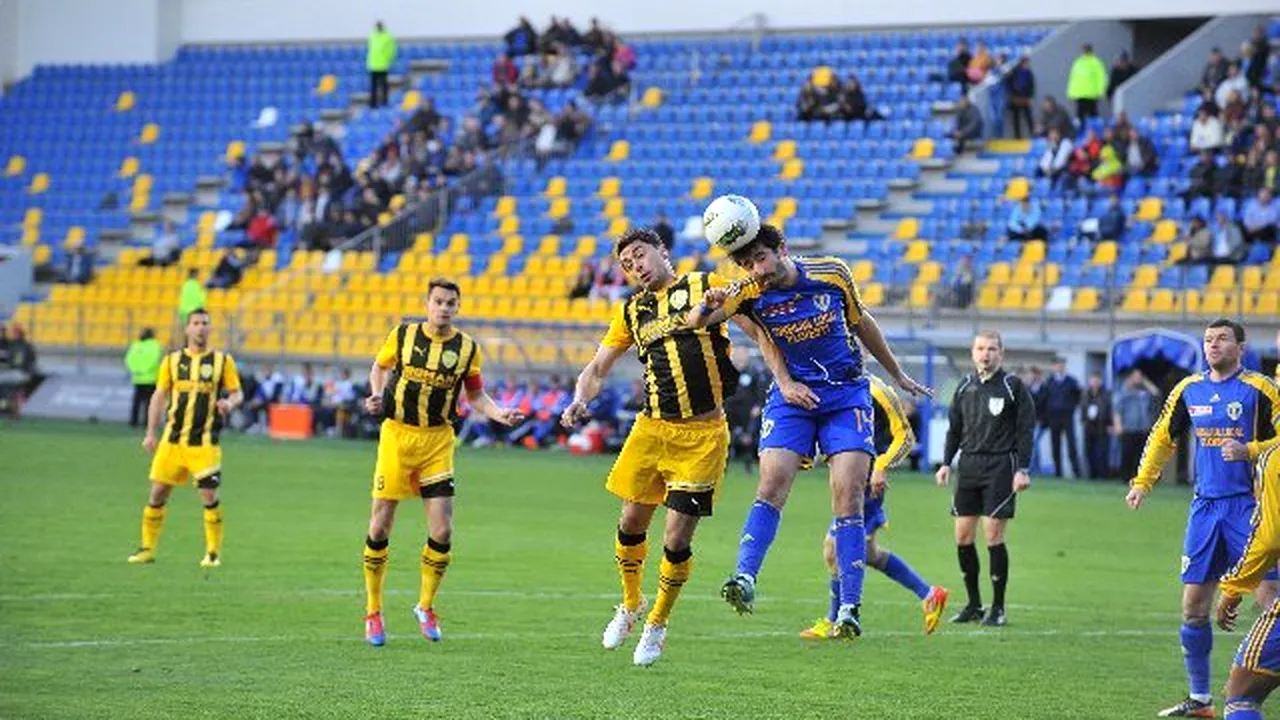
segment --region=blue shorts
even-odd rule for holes
[[[1182,559],[1181,581],[1185,584],[1197,584],[1216,583],[1242,556],[1252,529],[1251,520],[1256,503],[1253,495],[1241,494],[1222,498],[1194,498],[1190,506]],[[1265,578],[1272,581],[1280,576],[1273,568]]]
[[[763,410],[759,449],[789,449],[804,458],[813,458],[816,452],[829,457],[843,452],[862,451],[875,458],[873,405],[868,381],[864,379],[848,385],[816,385],[811,388],[821,399],[814,411],[787,404],[776,387],[772,388]]]
[[[1280,676],[1280,601],[1276,601],[1258,617],[1239,647],[1234,661],[1236,665],[1256,673],[1273,676]]]

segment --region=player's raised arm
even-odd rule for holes
[[[1265,576],[1280,560],[1280,450],[1273,449],[1266,452],[1259,462],[1257,471],[1261,487],[1258,507],[1253,514],[1252,527],[1248,543],[1240,560],[1219,582],[1223,598],[1218,610],[1218,623],[1223,629],[1231,630],[1235,622],[1235,609],[1239,597],[1258,588]]]
[[[1184,390],[1189,383],[1199,376],[1193,375],[1178,384],[1166,400],[1161,412],[1146,441],[1136,475],[1131,481],[1132,488],[1144,494],[1150,491],[1159,479],[1164,467],[1177,448],[1177,439],[1185,433],[1190,425],[1190,417],[1184,397]]]
[[[618,305],[610,324],[592,360],[583,369],[576,380],[573,400],[561,415],[561,423],[566,427],[572,427],[587,414],[587,406],[602,390],[604,381],[614,365],[635,342],[626,318],[626,303]]]
[[[901,367],[895,355],[889,347],[877,322],[871,314],[863,310],[859,321],[854,327],[854,331],[870,353],[881,365],[899,387],[912,395],[933,397],[933,390],[910,377]]]
[[[909,453],[915,442],[915,437],[898,397],[878,379],[872,379],[871,384],[871,391],[876,410],[883,413],[888,423],[890,443],[884,452],[877,456],[873,466],[875,470],[886,471],[903,460]]]

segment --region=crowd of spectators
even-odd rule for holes
[[[576,29],[569,19],[552,16],[546,29],[540,34],[526,17],[521,17],[516,26],[504,36],[506,51],[494,64],[493,79],[495,85],[517,84],[526,88],[557,87],[578,87],[588,99],[599,102],[622,100],[629,95],[631,87],[630,75],[636,64],[636,51],[612,31],[602,26],[597,18],[592,18],[585,34]]]
[[[857,76],[851,73],[843,83],[833,72],[810,75],[802,87],[795,103],[797,118],[802,121],[870,121],[883,118],[870,103]]]

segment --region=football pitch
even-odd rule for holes
[[[755,616],[739,617],[718,597],[756,481],[732,466],[714,518],[704,522],[694,543],[695,569],[672,618],[665,654],[653,668],[633,668],[630,649],[605,651],[599,637],[620,594],[612,552],[617,503],[601,486],[612,458],[505,449],[460,450],[454,558],[437,603],[446,639],[437,645],[422,640],[412,616],[425,521],[417,503],[403,505],[392,539],[386,612],[388,645],[376,650],[363,643],[361,562],[374,444],[344,440],[286,444],[259,438],[227,437],[223,488],[226,534],[222,568],[207,572],[197,567],[203,548],[199,501],[192,489],[174,492],[156,565],[129,566],[124,559],[136,546],[147,464],[138,435],[116,427],[26,421],[0,425],[0,718],[289,717],[727,718],[786,717],[1145,718],[1186,693],[1178,640],[1181,538],[1189,492],[1160,487],[1137,515],[1123,507],[1121,485],[1039,482],[1022,498],[1010,534],[1009,627],[996,630],[948,626],[925,638],[915,597],[877,573],[869,571],[863,607],[864,637],[853,643],[801,641],[796,633],[826,611],[826,579],[818,545],[830,515],[824,476],[811,473],[799,479],[761,578]],[[964,602],[944,492],[923,476],[899,473],[891,478],[889,531],[881,539],[932,581],[952,589],[952,611]],[[1215,635],[1213,688],[1219,693],[1240,633]],[[654,528],[645,594],[655,594],[660,531]]]

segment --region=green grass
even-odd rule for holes
[[[934,637],[922,637],[915,598],[878,574],[868,574],[863,639],[851,644],[802,642],[794,634],[825,609],[825,577],[818,545],[830,512],[821,476],[807,475],[794,492],[761,581],[756,615],[740,619],[718,599],[718,587],[732,567],[738,532],[755,483],[733,467],[715,516],[698,531],[695,573],[674,613],[665,656],[651,669],[633,668],[630,651],[604,652],[598,639],[618,592],[612,553],[617,502],[601,488],[610,460],[511,450],[461,451],[454,562],[437,601],[447,639],[433,646],[420,639],[409,609],[417,598],[417,556],[426,523],[416,503],[403,506],[393,540],[388,582],[388,646],[374,651],[363,643],[360,553],[366,525],[373,444],[348,442],[285,444],[235,436],[225,443],[226,564],[214,573],[196,567],[203,548],[199,504],[190,488],[175,492],[156,565],[134,568],[123,561],[136,545],[147,463],[136,436],[117,428],[33,422],[0,426],[0,717],[530,717],[789,717],[1144,718],[1185,695],[1178,631],[1180,585],[1176,582],[1187,493],[1162,487],[1137,516],[1124,509],[1120,486],[1040,483],[1022,498],[1011,534],[1010,626],[995,632],[944,626]],[[961,594],[945,494],[922,477],[898,474],[890,495],[891,530],[883,539],[925,575]],[[1217,635],[1214,685],[1220,688],[1239,636]],[[645,593],[656,590],[656,562],[648,563]]]

